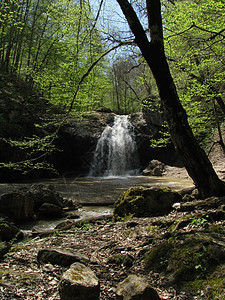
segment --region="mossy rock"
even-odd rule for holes
[[[23,239],[23,235],[22,231],[21,231],[14,225],[9,222],[2,220],[4,221],[0,221],[0,240],[5,241],[19,240]]]
[[[10,243],[0,241],[0,260],[2,259],[4,255],[8,252],[11,246]]]
[[[133,263],[134,259],[131,255],[127,254],[114,254],[110,256],[107,261],[108,264],[123,265],[127,267],[131,267]]]
[[[122,193],[114,205],[114,219],[119,220],[124,217],[132,215],[136,217],[146,217],[163,215],[169,213],[172,209],[172,205],[176,202],[181,202],[181,196],[176,192],[169,188],[161,188],[153,187],[155,188],[137,187],[133,187]]]
[[[202,233],[194,235],[188,234],[164,241],[150,250],[146,255],[144,260],[146,269],[152,270],[163,273],[167,281],[171,284],[181,285],[185,282],[192,281],[198,279],[205,279],[208,274],[212,274],[218,266],[225,264],[225,253],[223,245],[220,240],[213,239],[207,234]]]
[[[84,300],[98,300],[100,293],[100,285],[99,280],[91,269],[80,263],[76,262],[76,263],[72,264],[68,270],[64,274],[63,272],[62,278],[59,284],[59,294],[61,300],[75,299]]]
[[[196,291],[201,291],[202,297],[202,299],[209,300],[220,299],[224,299],[225,284],[224,277],[224,271],[225,273],[224,267],[221,273],[222,275],[223,273],[223,278],[222,276],[214,277],[215,278],[210,277],[206,279],[198,279],[191,281],[187,282],[186,281],[182,287],[183,290],[190,295],[193,294],[193,297],[196,293]]]

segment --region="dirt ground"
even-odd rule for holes
[[[225,179],[225,154],[222,149],[221,147],[218,143],[216,144],[215,144],[211,151],[209,155],[209,158],[215,170],[219,177],[223,180]],[[183,179],[190,178],[185,168],[174,167],[166,166],[164,176],[180,178],[185,178]]]

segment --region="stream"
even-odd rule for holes
[[[66,178],[60,178],[35,181],[24,183],[0,183],[0,194],[15,190],[24,187],[28,187],[34,183],[49,184],[53,185],[62,197],[80,202],[82,207],[75,212],[79,217],[80,220],[91,217],[111,214],[113,210],[113,205],[121,193],[130,187],[139,186],[151,187],[160,186],[168,186],[175,190],[179,190],[186,187],[193,185],[191,180],[187,179],[183,179],[166,177],[140,176],[113,176],[109,177],[88,177]],[[41,230],[51,229],[64,220],[62,219],[55,220],[39,220],[24,224],[19,227],[25,231],[31,231],[32,229]]]

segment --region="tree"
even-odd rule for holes
[[[35,87],[42,93],[45,98],[49,98],[53,104],[62,105],[64,108],[69,106],[78,83],[83,75],[96,58],[104,52],[105,48],[100,34],[95,25],[96,21],[90,8],[89,1],[77,1],[63,0],[59,1],[35,0],[24,0],[20,1],[14,0],[2,0],[0,3],[0,66],[9,72],[14,73],[25,79],[30,85]],[[73,110],[82,111],[95,108],[101,105],[104,96],[107,92],[110,85],[109,81],[105,75],[108,67],[108,63],[106,59],[101,61],[84,82],[81,91],[78,96]]]
[[[184,0],[180,1],[176,0],[175,4],[167,3],[163,9],[163,14],[165,49],[168,60],[177,88],[180,99],[187,113],[192,130],[199,141],[203,142],[211,136],[212,131],[216,126],[220,132],[220,123],[223,123],[225,113],[223,97],[224,93],[225,66],[223,61],[225,41],[224,26],[225,11],[223,2],[215,0],[207,0],[203,1],[193,0]],[[221,146],[223,144],[221,138]]]
[[[67,120],[68,114],[65,113],[65,109],[79,114],[85,111],[99,107],[102,103],[103,98],[109,88],[109,84],[106,75],[108,62],[102,55],[105,47],[100,34],[96,27],[96,22],[87,0],[76,1],[64,0],[59,1],[35,0],[0,0],[0,75],[7,71],[14,78],[18,77],[27,81],[20,86],[26,86],[27,90],[33,91],[32,97],[18,98],[19,107],[23,107],[25,112],[33,109],[38,118],[32,118],[32,130],[22,132],[15,136],[0,136],[0,142],[7,144],[14,153],[21,153],[6,158],[2,164],[0,161],[0,168],[13,169],[24,173],[43,168],[49,169],[49,164],[46,164],[46,157],[50,156],[55,150],[54,143],[60,128]],[[8,112],[11,106],[16,110],[15,100],[7,104],[4,100],[2,106],[7,107],[4,114],[0,113],[1,118],[5,124],[9,124]],[[44,101],[39,101],[33,94],[38,95]],[[99,57],[103,58],[99,64],[95,64]],[[96,65],[95,69],[91,68],[92,64]],[[39,104],[43,103],[43,111]]]
[[[131,4],[126,0],[116,0],[120,6],[135,37],[135,41],[152,72],[158,88],[163,110],[167,121],[170,134],[172,141],[180,156],[190,176],[193,180],[202,198],[214,195],[223,195],[225,192],[225,183],[219,179],[205,153],[200,147],[193,134],[188,122],[186,112],[180,102],[175,84],[171,75],[164,49],[163,31],[160,0],[146,0],[146,9],[148,16],[148,24],[150,35],[150,42],[146,33]]]

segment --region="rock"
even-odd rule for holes
[[[124,192],[117,200],[114,205],[114,219],[119,219],[130,215],[138,217],[145,217],[163,215],[171,211],[172,209],[172,205],[177,202],[181,202],[181,197],[178,193],[174,191],[169,188],[155,188],[137,187],[133,187]]]
[[[127,254],[115,254],[111,255],[107,260],[107,263],[111,264],[122,265],[129,268],[130,267],[133,265],[134,259],[131,255]]]
[[[14,225],[4,220],[0,222],[0,240],[3,241],[9,241],[13,239],[19,240],[23,238],[23,233]]]
[[[225,204],[225,197],[211,197],[201,200],[196,200],[187,202],[183,202],[178,210],[179,211],[192,211],[196,209],[203,209],[207,210],[211,209],[218,208],[222,205]]]
[[[54,154],[53,161],[54,159],[54,164],[61,174],[72,170],[73,174],[78,175],[87,175],[89,171],[91,164],[93,156],[97,143],[99,137],[107,125],[112,123],[114,118],[115,114],[111,112],[106,112],[104,109],[104,112],[99,112],[93,111],[84,113],[80,119],[74,120],[74,117],[65,125],[60,129],[59,133],[59,137],[56,145],[58,149],[63,150]]]
[[[39,209],[38,209],[37,213],[39,218],[60,218],[64,216],[62,208],[53,204],[47,203],[43,203]]]
[[[65,207],[70,209],[75,208],[71,201],[63,199],[55,189],[53,186],[49,185],[37,184],[33,184],[30,189],[26,188],[19,189],[13,192],[1,195],[0,200],[0,212],[13,220],[18,221],[24,221],[36,218],[35,215],[37,213],[43,217],[59,218],[63,216],[63,210]]]
[[[99,280],[91,269],[80,263],[76,262],[70,266],[70,269],[66,271],[63,275],[61,280],[59,284],[59,289],[60,299],[63,300],[73,299],[80,300],[95,300],[99,299],[100,291],[100,287]]]
[[[181,194],[181,196],[189,195],[195,190],[195,186],[189,186],[191,187],[184,188],[178,191],[179,194]]]
[[[175,203],[171,206],[176,210],[180,210],[181,208],[181,203]]]
[[[147,168],[143,170],[143,175],[154,176],[162,176],[165,169],[165,164],[157,160],[151,160]]]
[[[106,107],[100,107],[97,111],[97,112],[108,113],[112,113],[112,110],[110,108]]]
[[[23,233],[13,224],[9,222],[3,221],[1,221],[0,224],[0,240],[3,241],[10,241],[15,238],[16,240],[16,236],[19,239],[23,238]]]
[[[63,267],[67,267],[76,262],[85,263],[87,263],[89,260],[87,256],[83,254],[78,253],[64,250],[60,249],[43,249],[39,251],[37,257],[37,261],[40,263],[51,263],[52,265],[56,264],[61,266]]]
[[[67,212],[78,209],[78,208],[82,207],[82,206],[78,200],[74,201],[70,199],[65,199],[64,197],[62,201],[63,205],[63,209],[66,213]]]
[[[8,252],[11,246],[12,245],[6,242],[1,242],[0,240],[0,260],[2,259],[4,255]]]
[[[35,184],[30,187],[29,192],[34,202],[34,210],[36,211],[40,208],[42,204],[47,203],[55,205],[60,207],[63,208],[63,199],[55,189],[52,185],[36,184]]]
[[[12,219],[18,221],[23,221],[32,219],[34,215],[33,208],[34,206],[34,202],[30,195],[27,191],[19,190],[17,191],[1,195],[0,200],[0,211],[7,216]]]
[[[141,113],[136,113],[129,115],[129,119],[134,127],[135,129],[135,137],[138,151],[140,159],[140,164],[143,169],[148,165],[150,160],[154,158],[165,163],[169,165],[173,165],[177,160],[177,153],[172,143],[168,141],[168,143],[163,147],[151,147],[151,140],[160,140],[163,136],[162,132],[165,131],[165,127],[160,125],[162,125],[161,121],[158,117],[154,118],[149,118],[149,113],[146,114],[144,111]],[[155,112],[155,116],[158,115],[158,108]]]
[[[119,284],[116,290],[116,299],[119,300],[160,300],[160,299],[157,293],[147,282],[146,278],[135,276],[137,275],[129,275],[123,282],[119,283]]]
[[[212,275],[214,271],[217,272],[217,268],[225,263],[225,257],[223,236],[224,232],[219,232],[213,227],[206,229],[209,231],[215,230],[213,240],[208,233],[195,233],[195,235],[187,233],[161,242],[157,245],[151,248],[149,252],[145,254],[144,260],[146,269],[163,274],[165,276],[165,280],[169,285],[173,284],[177,284],[179,285],[185,282],[204,279]]]

